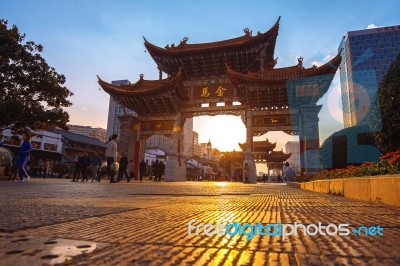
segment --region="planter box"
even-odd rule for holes
[[[343,179],[331,179],[333,180],[329,180],[329,189],[330,193],[338,195],[344,195],[343,183]]]
[[[396,206],[400,206],[400,175],[393,175],[379,176],[356,178],[350,178],[326,180],[320,180],[302,183],[299,184],[300,189],[317,192],[337,194],[346,197],[355,199],[371,201],[388,204]]]
[[[313,191],[317,192],[328,193],[329,191],[330,186],[329,183],[331,181],[327,180],[322,180],[320,181],[316,181],[312,182],[314,183],[314,189]]]
[[[314,182],[305,182],[307,183],[302,183],[304,184],[304,188],[305,190],[314,191]]]
[[[390,204],[396,206],[400,206],[400,177],[381,177],[379,178],[370,178],[371,196],[371,200],[373,201]]]
[[[344,196],[350,198],[365,200],[370,201],[371,199],[371,195],[370,178],[350,178],[348,179],[344,179],[343,182],[343,188]]]

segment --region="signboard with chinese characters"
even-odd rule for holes
[[[254,116],[253,119],[253,126],[256,127],[275,126],[291,125],[290,116],[288,115],[267,115],[265,116]]]
[[[194,86],[193,94],[193,98],[197,100],[201,99],[206,101],[208,99],[220,99],[229,98],[234,96],[234,86],[231,84],[222,82],[222,81],[217,79],[215,80],[205,80],[202,85],[200,85]]]
[[[156,131],[169,130],[173,130],[174,128],[174,120],[164,120],[160,121],[142,121],[141,124],[141,130],[144,131]]]

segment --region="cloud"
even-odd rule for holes
[[[317,67],[321,66],[333,58],[333,56],[331,55],[327,55],[320,61],[314,61],[310,64],[312,65],[316,65]]]
[[[328,110],[331,117],[335,120],[340,123],[343,123],[342,99],[341,86],[341,85],[339,81],[331,90],[329,94],[328,93],[327,104]]]
[[[367,29],[370,29],[379,28],[383,26],[378,26],[372,23],[373,24],[369,24],[367,27]]]
[[[80,107],[81,111],[85,112],[86,111],[89,109],[86,107],[81,107],[81,109]]]

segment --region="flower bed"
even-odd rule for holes
[[[400,173],[400,150],[396,150],[398,151],[388,153],[380,157],[380,162],[366,162],[359,166],[350,165],[346,168],[340,169],[334,169],[330,170],[326,169],[322,171],[317,175],[313,177],[307,178],[300,178],[300,182],[316,180],[327,179],[343,178],[354,177],[373,176],[380,175],[391,175]]]

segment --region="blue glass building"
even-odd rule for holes
[[[348,32],[343,38],[339,47],[342,57],[340,73],[344,127],[348,127],[361,124],[369,124],[368,118],[368,114],[371,104],[375,97],[380,82],[383,78],[392,62],[400,52],[400,25],[394,26],[354,31]]]

